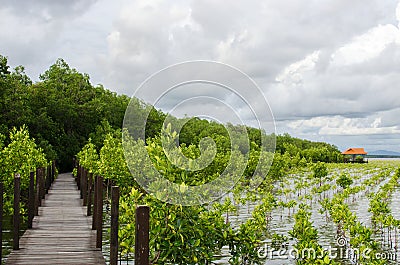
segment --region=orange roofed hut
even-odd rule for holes
[[[367,152],[365,152],[364,148],[350,148],[343,152],[342,151],[342,155],[344,155],[344,162],[357,163],[364,163],[369,162],[365,160],[365,158],[367,154]]]

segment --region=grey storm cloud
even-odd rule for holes
[[[153,3],[134,2],[118,16],[113,31],[109,37],[112,67],[120,64],[130,66],[118,74],[118,80],[124,76],[131,76],[125,72],[142,68],[156,70],[175,62],[197,59],[213,59],[234,65],[242,69],[252,76],[262,78],[267,81],[272,81],[282,68],[291,63],[301,59],[307,54],[325,47],[338,47],[355,35],[379,23],[395,21],[394,10],[397,4],[380,6],[380,1],[372,1],[367,6],[361,1],[348,2],[324,1],[317,2],[301,1],[271,1],[236,1],[228,5],[223,1],[192,1],[194,2]],[[136,80],[126,79],[132,82]],[[364,14],[359,16],[354,14]]]
[[[42,19],[48,21],[53,19],[55,20],[59,19],[75,17],[80,15],[85,12],[93,4],[98,0],[73,0],[65,1],[43,0],[35,1],[37,0],[12,1],[14,0],[2,0],[0,2],[3,9],[8,9],[17,16],[25,17],[29,17],[38,20]]]
[[[400,5],[398,0],[371,0],[367,3],[363,0],[346,1],[342,0],[302,1],[293,0],[269,1],[252,0],[227,2],[220,0],[188,1],[179,0],[171,1],[148,0],[132,1],[124,0],[22,1],[0,0],[0,53],[9,57],[10,64],[26,66],[28,74],[35,80],[59,57],[66,59],[71,66],[90,75],[94,84],[101,83],[111,90],[131,95],[144,80],[154,73],[172,64],[192,60],[213,60],[229,64],[240,69],[254,79],[267,97],[277,122],[278,132],[288,132],[296,136],[333,142],[343,148],[353,143],[366,146],[379,135],[388,135],[379,141],[381,147],[388,147],[392,143],[398,143],[399,129],[398,115],[400,110],[398,85],[400,81],[400,35],[399,31]],[[227,93],[225,101],[248,118],[248,124],[256,124],[241,101],[230,98]],[[170,109],[181,100],[186,99],[190,90],[184,90],[163,102],[165,109]],[[208,94],[220,98],[224,95],[221,91],[208,88]],[[211,108],[205,104],[192,105],[200,112]],[[257,96],[248,95],[255,107],[260,106]],[[371,144],[371,149],[381,149],[376,146]]]

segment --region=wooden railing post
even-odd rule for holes
[[[118,186],[112,186],[111,193],[111,223],[110,244],[110,265],[117,265],[118,261],[118,232],[119,226],[118,222],[119,214],[119,195],[120,191]]]
[[[19,237],[20,217],[20,209],[19,205],[20,199],[20,175],[18,172],[14,177],[14,202],[13,223],[13,250],[19,250]]]
[[[79,190],[82,190],[81,189],[81,167],[78,160],[77,165],[77,176],[76,180],[78,189]],[[80,191],[80,195],[81,193],[81,191]]]
[[[34,185],[35,186],[34,197],[34,216],[38,216],[38,209],[41,203],[40,200],[40,196],[39,192],[40,188],[39,169],[36,169],[36,181]]]
[[[55,179],[56,165],[56,160],[54,160],[52,161],[51,174],[51,183],[53,183]]]
[[[44,179],[44,168],[39,168],[36,170],[36,174],[37,188],[38,188],[37,192],[39,196],[38,206],[42,206],[42,202],[41,200],[45,198],[45,194]]]
[[[81,173],[80,186],[80,191],[81,199],[83,199],[84,198],[83,193],[84,181],[85,175],[84,177],[85,173],[85,169],[82,165],[81,169]]]
[[[140,265],[149,265],[149,206],[142,205],[137,207],[136,212],[136,225],[135,234],[136,232],[135,241],[135,264]]]
[[[3,195],[4,189],[3,182],[0,182],[0,264],[2,264],[2,233],[2,229],[3,211]]]
[[[49,165],[48,168],[48,185],[47,194],[50,189],[52,184],[52,165]]]
[[[30,171],[29,193],[28,191],[28,228],[32,228],[32,222],[34,217],[35,211],[35,191],[34,187],[35,181],[35,173]]]
[[[41,206],[41,183],[42,185],[41,176],[41,170],[42,169],[38,168],[36,170],[36,183],[37,191],[36,191],[38,198],[38,204],[36,205]]]
[[[91,216],[92,214],[92,210],[91,212],[92,206],[92,202],[93,184],[93,173],[88,173],[88,184],[87,201],[87,216]]]
[[[94,176],[93,180],[94,182],[94,191],[93,208],[92,226],[92,230],[96,230],[96,226],[97,222],[96,223],[97,213],[97,209],[98,197],[97,199],[98,193],[98,185],[97,187],[98,176]]]
[[[50,165],[46,167],[45,182],[45,194],[48,194],[49,188],[50,190],[51,182],[51,167]]]
[[[52,164],[50,165],[49,166],[49,185],[50,183],[49,188],[50,188],[53,182],[53,168]]]
[[[97,231],[96,236],[96,247],[101,249],[102,247],[102,231],[103,227],[102,223],[103,215],[103,179],[101,176],[97,176],[96,180],[96,184],[97,188],[96,187],[97,193],[96,211],[95,226]]]
[[[87,175],[88,177],[88,172],[85,168],[83,171],[82,185],[82,189],[81,187],[82,191],[83,201],[83,206],[87,206],[87,190],[88,186],[87,184],[88,180]]]
[[[44,199],[45,199],[45,193],[46,195],[45,190],[45,169],[43,166],[40,171],[41,171],[40,176],[41,174],[41,197],[39,198]]]

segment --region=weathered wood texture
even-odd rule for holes
[[[80,195],[73,178],[71,174],[60,174],[55,181],[42,205],[39,209],[39,216],[36,216],[33,221],[33,228],[26,231],[20,241],[20,250],[12,251],[5,264],[102,264],[106,264],[100,249],[96,247],[96,231],[91,229],[92,222],[91,217],[86,216],[87,208],[81,206],[81,202]]]

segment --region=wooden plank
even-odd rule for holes
[[[87,208],[81,206],[82,202],[80,195],[73,178],[71,174],[60,174],[54,183],[46,196],[46,200],[42,200],[42,206],[38,209],[39,216],[35,216],[32,223],[32,229],[27,229],[20,241],[20,249],[11,252],[6,261],[6,265],[21,264],[19,265],[30,264],[106,264],[100,248],[96,248],[96,231],[91,229],[92,219],[86,216]]]

